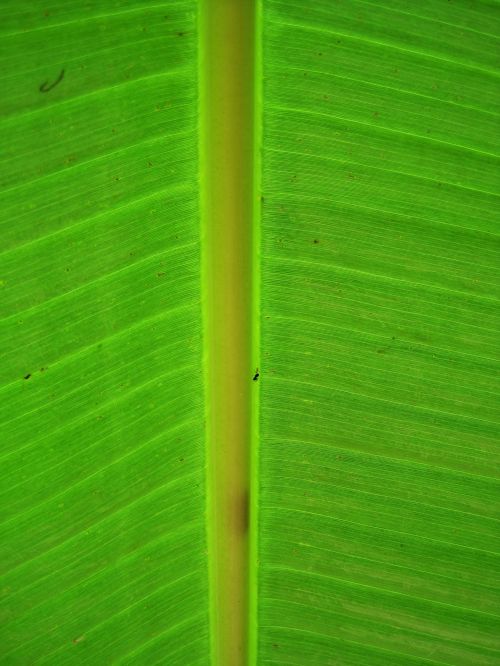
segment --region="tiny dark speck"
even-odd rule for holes
[[[318,244],[319,242],[319,240],[318,239],[314,239],[313,242],[314,244]]]
[[[39,90],[40,92],[44,93],[48,92],[54,88],[61,82],[64,77],[65,71],[66,70],[62,69],[58,77],[53,83],[49,85],[49,81],[46,81],[40,85]]]
[[[24,378],[26,380],[27,380],[32,376],[31,373],[29,373],[25,375]]]
[[[253,377],[253,381],[257,381],[260,375],[259,372],[258,368],[257,368],[255,373]]]
[[[180,37],[184,36],[185,33],[183,32],[177,32],[177,35]]]

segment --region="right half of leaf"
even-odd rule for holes
[[[498,353],[498,139],[499,135],[498,46],[500,8],[497,2],[315,0],[263,0],[263,63],[262,372],[260,430],[259,664],[406,666],[415,664],[492,665],[499,663],[498,572]]]

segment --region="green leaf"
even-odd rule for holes
[[[4,0],[0,8],[1,49],[0,260],[1,624],[0,663],[8,665],[124,664],[296,666],[493,666],[499,663],[498,365],[499,53],[500,6],[495,0],[314,0],[201,1],[187,0],[93,2]]]
[[[137,663],[203,664],[208,651],[208,584],[206,566],[204,451],[204,410],[201,331],[198,178],[197,35],[195,3],[191,0],[147,6],[140,2],[99,3],[86,7],[74,2],[35,3],[14,1],[3,3],[4,94],[2,101],[3,161],[2,166],[2,368],[2,544],[3,594],[2,664]],[[41,84],[59,79],[61,70],[65,75],[50,91],[40,92]]]
[[[263,27],[263,83],[262,351],[260,490],[259,664],[316,665],[499,664],[498,366],[498,176],[499,156],[498,31],[500,15],[496,3],[316,0],[265,0]]]

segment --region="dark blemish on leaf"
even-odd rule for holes
[[[256,368],[256,371],[253,377],[253,381],[257,381],[260,375],[259,370],[260,369]]]
[[[176,34],[178,35],[176,36],[183,37],[185,33],[183,32],[177,32]]]
[[[25,375],[24,378],[26,380],[27,380],[32,377],[31,373],[29,373]]]
[[[184,457],[182,457],[178,460],[180,460],[180,462],[184,462]]]
[[[40,372],[44,372],[46,369],[47,368],[44,367],[40,368]]]
[[[76,638],[72,639],[73,644],[77,644],[81,642],[85,639],[85,635],[84,637],[83,635]]]
[[[62,80],[64,77],[65,70],[63,69],[62,69],[58,77],[50,86],[48,80],[41,84],[39,88],[40,92],[44,93],[48,92],[58,85]]]
[[[148,161],[148,166],[151,167],[153,166],[152,162]]]
[[[164,272],[160,272],[156,274],[158,275],[156,276],[161,277],[166,275],[166,273]]]
[[[313,242],[315,244],[319,244],[320,241],[318,239],[314,239]]]

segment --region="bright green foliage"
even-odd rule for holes
[[[208,613],[204,503],[204,415],[201,352],[198,186],[197,44],[195,0],[169,1],[149,7],[139,0],[102,3],[4,1],[1,5],[2,93],[0,104],[2,137],[1,252],[1,366],[2,524],[0,531],[2,578],[2,625],[0,656],[1,664],[206,664],[208,649]],[[38,88],[55,82],[64,68],[64,78],[47,93]]]
[[[314,0],[265,0],[263,26],[263,142],[261,467],[259,664],[310,666],[447,664],[474,666],[499,664],[498,543],[498,319],[498,170],[500,101],[498,83],[500,6],[492,2]]]
[[[500,4],[493,0],[262,0],[262,122],[261,329],[258,559],[256,628],[259,666],[496,666],[500,661],[498,466],[498,221]],[[201,0],[78,2],[71,0],[4,0],[0,4],[1,124],[0,181],[0,322],[1,598],[0,663],[5,666],[108,664],[191,666],[210,664],[205,479],[205,415],[200,274],[198,18]]]

